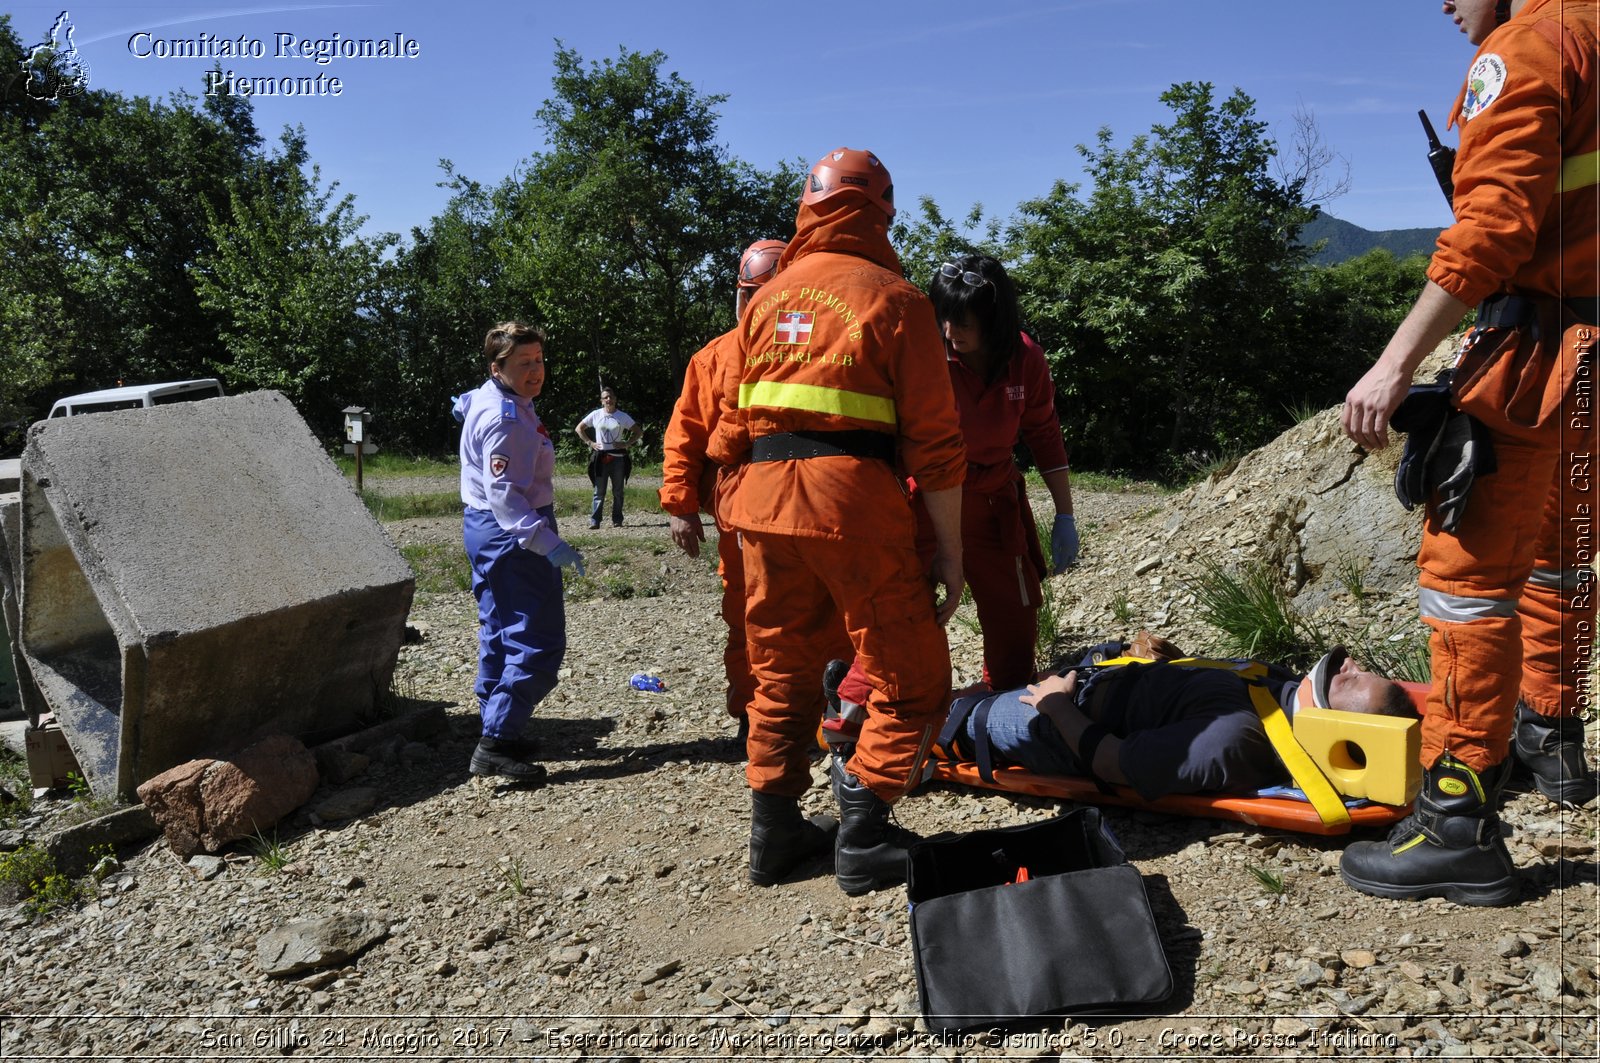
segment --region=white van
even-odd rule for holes
[[[219,397],[224,394],[221,384],[215,377],[166,383],[126,386],[90,392],[64,398],[54,403],[47,417],[52,418],[97,412],[131,409]]]

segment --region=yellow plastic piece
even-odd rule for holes
[[[1413,800],[1421,788],[1420,741],[1420,722],[1412,719],[1308,707],[1297,709],[1293,717],[1293,736],[1340,793],[1392,805],[1404,805]]]

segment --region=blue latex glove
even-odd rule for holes
[[[572,567],[580,578],[585,575],[584,559],[581,553],[567,542],[563,541],[557,544],[546,556],[551,563],[559,568]]]
[[[1077,562],[1080,545],[1079,537],[1075,524],[1074,516],[1070,514],[1057,514],[1054,519],[1051,535],[1051,551],[1053,574],[1059,574]]]

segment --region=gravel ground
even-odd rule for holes
[[[1591,1057],[1596,1047],[1596,811],[1562,812],[1527,792],[1512,795],[1503,814],[1525,882],[1521,904],[1500,910],[1378,900],[1349,892],[1336,877],[1341,843],[1211,821],[1109,809],[1105,816],[1144,878],[1177,987],[1173,999],[1146,1015],[1072,1018],[1021,1031],[942,1040],[919,1024],[903,889],[845,898],[824,863],[773,889],[745,882],[748,798],[732,724],[723,714],[717,591],[709,565],[668,551],[657,559],[663,594],[571,602],[569,663],[534,724],[552,771],[548,786],[527,792],[472,779],[465,768],[478,728],[470,690],[476,650],[474,606],[468,593],[419,594],[412,616],[426,637],[403,649],[395,686],[412,707],[441,707],[448,727],[428,740],[380,745],[365,775],[322,790],[277,832],[285,865],[276,871],[241,847],[208,879],[157,842],[129,854],[85,906],[31,922],[20,907],[0,911],[0,1057],[8,1059],[441,1058],[992,1058]],[[299,920],[361,911],[382,925],[381,938],[352,960],[289,978],[266,974],[258,950],[266,934]],[[901,823],[922,833],[1012,824],[1056,814],[1057,802],[936,786],[897,806]],[[1123,520],[1164,502],[1158,495],[1079,493],[1087,550],[1116,550]],[[603,554],[608,536],[667,539],[664,516],[631,513],[626,528],[575,533],[586,553]],[[458,537],[458,522],[437,517],[390,526],[398,544]],[[951,627],[959,683],[977,669],[974,633]],[[1065,599],[1088,594],[1089,565],[1053,582]],[[626,681],[637,670],[665,678],[665,694],[634,692]],[[806,809],[830,811],[822,765]],[[335,797],[371,806],[334,812]]]

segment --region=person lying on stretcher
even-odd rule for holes
[[[1131,787],[1147,802],[1172,794],[1249,791],[1293,781],[1273,747],[1251,700],[1249,683],[1233,670],[1182,664],[1182,652],[1159,638],[1153,650],[1143,632],[1144,645],[1132,647],[1116,642],[1094,647],[1083,659],[1022,689],[954,697],[941,740],[952,753],[980,763],[1015,764],[1041,775],[1086,775],[1114,785]],[[1417,718],[1415,706],[1401,685],[1359,665],[1343,647],[1335,647],[1305,676],[1266,661],[1264,684],[1291,720],[1297,708],[1311,706],[1357,713]],[[1124,655],[1158,658],[1162,663],[1103,666],[1099,662]],[[980,734],[989,748],[980,752]]]

